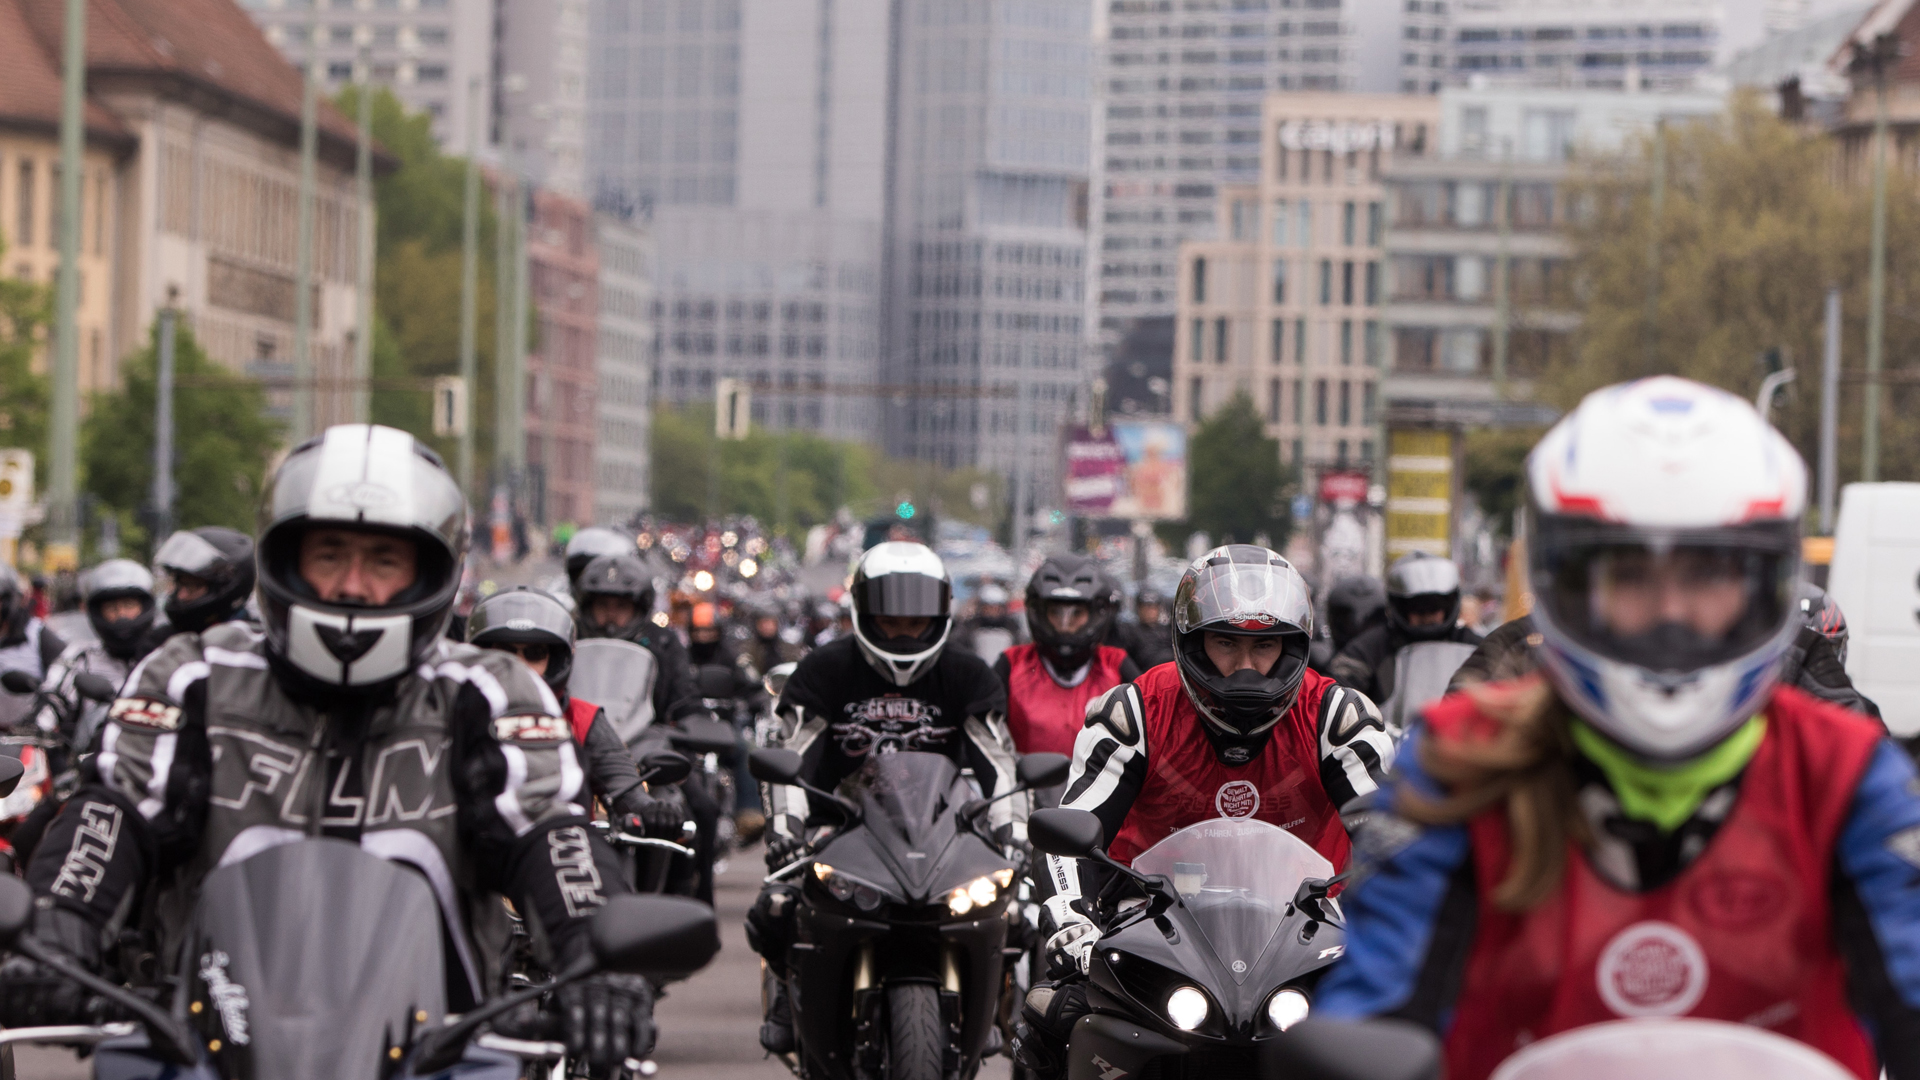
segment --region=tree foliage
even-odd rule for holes
[[[175,441],[175,528],[221,525],[251,532],[268,468],[285,435],[279,422],[268,416],[266,395],[258,383],[237,374],[207,356],[183,320],[176,326],[174,423]],[[121,390],[94,394],[81,435],[86,488],[101,508],[120,517],[122,540],[137,548],[150,545],[142,513],[149,505],[153,475],[159,327],[157,319],[146,346],[125,361]]]
[[[1858,477],[1864,397],[1856,374],[1864,370],[1871,211],[1869,178],[1841,176],[1833,142],[1782,122],[1750,97],[1737,100],[1724,116],[1667,126],[1619,158],[1591,161],[1569,184],[1575,276],[1584,294],[1584,319],[1572,358],[1545,373],[1541,392],[1564,408],[1595,387],[1654,373],[1677,373],[1752,398],[1768,370],[1762,358],[1774,349],[1799,371],[1799,383],[1780,398],[1772,417],[1811,463],[1816,458],[1825,294],[1832,285],[1843,291],[1843,379],[1840,404],[1840,472],[1842,480]],[[1894,167],[1888,198],[1886,369],[1896,374],[1920,354],[1920,185]],[[1881,477],[1909,480],[1920,474],[1920,384],[1895,382],[1883,392]],[[1665,187],[1658,222],[1652,216],[1654,138],[1664,139]],[[1658,272],[1650,272],[1649,249],[1657,244]]]
[[[1251,399],[1242,392],[1202,423],[1190,440],[1188,455],[1189,483],[1188,528],[1205,531],[1218,543],[1235,542],[1248,543],[1263,532],[1275,549],[1285,546],[1293,522],[1285,494],[1293,480],[1292,471],[1281,463],[1279,442],[1265,435],[1263,423]]]
[[[46,374],[33,371],[33,359],[44,341],[44,330],[51,321],[52,289],[25,279],[0,276],[0,446],[28,448],[36,452],[36,487],[45,484],[47,456],[45,452],[50,391]],[[0,237],[0,258],[6,253],[4,237]]]

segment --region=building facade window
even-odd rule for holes
[[[1203,380],[1197,376],[1190,378],[1189,402],[1190,406],[1190,419],[1194,422],[1199,422],[1204,419],[1203,396]]]
[[[1364,304],[1369,307],[1377,306],[1379,291],[1379,263],[1375,261],[1370,261],[1365,264],[1364,287]]]
[[[23,248],[34,245],[35,201],[35,191],[36,171],[33,159],[23,157],[18,163],[18,182],[16,188],[17,222],[14,241]]]
[[[1381,245],[1384,213],[1382,201],[1373,201],[1368,204],[1367,221],[1367,246],[1377,247]]]
[[[1371,382],[1363,383],[1362,410],[1362,424],[1372,426],[1376,421],[1376,384]]]
[[[1288,267],[1288,263],[1285,259],[1274,260],[1272,271],[1273,275],[1272,299],[1275,304],[1286,303]]]
[[[1307,321],[1304,317],[1297,320],[1295,324],[1295,346],[1294,359],[1296,364],[1305,365],[1308,360],[1308,336]]]
[[[1321,305],[1326,306],[1332,304],[1333,286],[1332,260],[1322,259],[1319,264],[1319,301]]]
[[[1224,318],[1217,318],[1215,324],[1215,362],[1219,364],[1226,364],[1229,356],[1228,343],[1228,320]]]
[[[1290,240],[1290,208],[1287,200],[1278,200],[1273,203],[1271,237],[1272,244],[1277,247],[1289,246]]]
[[[1350,247],[1355,245],[1357,226],[1357,204],[1353,201],[1347,201],[1343,204],[1342,225],[1342,241],[1343,245]]]
[[[1339,383],[1338,402],[1338,422],[1340,426],[1348,426],[1351,422],[1351,385],[1349,381],[1344,380]]]
[[[1267,418],[1270,423],[1279,423],[1281,414],[1282,381],[1277,378],[1269,380]]]
[[[1354,325],[1352,320],[1342,320],[1340,324],[1339,351],[1340,362],[1342,366],[1350,366],[1352,362],[1353,342],[1353,331]]]
[[[1193,319],[1190,346],[1190,362],[1197,364],[1202,363],[1204,359],[1205,323],[1204,319]]]
[[[1341,277],[1341,303],[1346,306],[1351,306],[1355,300],[1355,264],[1351,260],[1342,262]]]
[[[1329,382],[1325,379],[1316,379],[1315,384],[1315,401],[1314,412],[1316,425],[1324,426],[1328,423],[1329,413]]]
[[[1192,297],[1194,303],[1206,303],[1206,258],[1196,258],[1193,263],[1192,282]]]
[[[1274,319],[1271,323],[1270,362],[1276,366],[1283,362],[1283,349],[1285,337],[1285,319]]]
[[[1293,406],[1292,413],[1292,420],[1295,425],[1301,425],[1304,421],[1304,379],[1297,378],[1293,380],[1292,395]],[[1296,460],[1299,453],[1296,448]]]

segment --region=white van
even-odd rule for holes
[[[1851,638],[1847,669],[1858,690],[1877,703],[1891,732],[1902,737],[1920,732],[1920,483],[1851,483],[1843,488],[1827,589],[1847,619]]]

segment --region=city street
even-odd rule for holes
[[[758,960],[746,945],[742,918],[757,892],[762,861],[758,848],[738,855],[716,882],[716,897],[723,941],[722,951],[712,964],[689,981],[673,986],[657,1012],[662,1031],[656,1059],[661,1080],[778,1080],[791,1074],[759,1049],[756,1037],[760,1018]],[[27,1048],[17,1053],[16,1072],[20,1080],[90,1080],[90,1069],[66,1052]],[[1010,1070],[1006,1057],[990,1058],[979,1074],[981,1080],[1006,1080]]]

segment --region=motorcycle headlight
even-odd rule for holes
[[[1267,1004],[1267,1015],[1276,1029],[1284,1031],[1309,1016],[1310,1006],[1309,1000],[1303,991],[1292,988],[1282,988],[1271,996]]]
[[[1176,1027],[1184,1031],[1194,1031],[1206,1020],[1210,1006],[1204,993],[1193,986],[1181,986],[1170,993],[1166,1003],[1166,1011],[1169,1018]]]
[[[848,875],[839,872],[829,865],[816,862],[813,866],[813,873],[835,899],[843,903],[851,903],[861,911],[871,912],[879,909],[885,901],[884,895],[876,888]]]
[[[984,908],[994,903],[998,896],[998,887],[990,876],[982,876],[955,888],[947,896],[947,906],[953,916],[963,916],[977,908]]]

